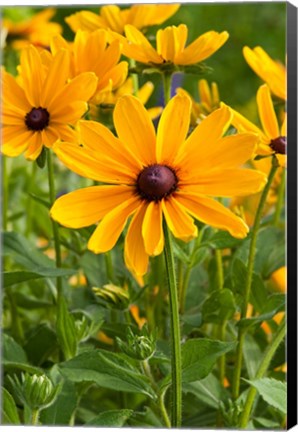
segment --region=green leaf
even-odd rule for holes
[[[235,348],[235,342],[223,342],[215,340],[203,339],[189,339],[182,347],[182,379],[183,383],[187,383],[199,380],[206,377],[211,371],[218,358],[222,355]]]
[[[240,240],[232,236],[227,232],[223,231],[219,231],[214,234],[210,239],[209,237],[207,244],[213,248],[216,249],[234,248],[238,246],[243,243],[244,240]]]
[[[236,311],[236,305],[235,301],[234,296],[231,290],[227,289],[223,289],[219,291],[215,291],[207,298],[202,307],[202,314],[204,322],[220,323],[225,320],[229,319],[233,316]]]
[[[127,409],[123,409],[121,410],[112,410],[103,412],[98,415],[90,421],[85,424],[87,426],[95,425],[105,427],[123,427],[128,419],[130,418],[134,411],[132,410]]]
[[[260,314],[254,317],[250,318],[246,318],[239,321],[238,325],[242,327],[249,327],[256,324],[260,324],[261,322],[270,320],[272,318],[279,312],[285,310],[286,299],[284,294],[272,294],[268,299]]]
[[[243,355],[248,375],[249,379],[255,377],[262,357],[262,351],[259,346],[254,337],[248,333],[247,333],[244,340],[243,347]]]
[[[6,334],[3,334],[2,341],[2,349],[3,361],[12,362],[27,363],[27,357],[25,352],[21,346],[10,336]]]
[[[69,381],[65,380],[63,383],[62,388],[57,398],[53,404],[49,407],[43,410],[40,417],[42,424],[51,425],[68,425],[77,406],[78,398],[76,389],[75,384]]]
[[[24,363],[15,362],[9,361],[3,361],[3,365],[8,373],[14,371],[19,370],[33,374],[44,374],[44,373],[43,369]]]
[[[60,364],[59,368],[64,376],[68,379],[75,382],[88,381],[94,382],[101,387],[108,388],[113,390],[138,393],[142,393],[152,398],[156,397],[146,377],[140,374],[138,370],[131,365],[121,354],[117,354],[104,350],[98,349],[90,352],[86,352],[66,362]]]
[[[21,283],[26,281],[49,277],[69,276],[76,272],[76,270],[65,269],[53,268],[38,268],[36,272],[23,271],[3,272],[3,286],[6,287]]]
[[[38,157],[37,156],[36,162],[39,168],[44,168],[45,164],[46,164],[47,156],[47,149],[43,146],[42,150]]]
[[[4,424],[20,424],[20,420],[15,401],[11,395],[6,389],[2,387],[2,419],[1,423]]]
[[[284,414],[288,413],[287,412],[287,386],[286,382],[279,381],[273,378],[263,378],[255,380],[244,380],[247,382],[254,387],[255,387],[264,400],[270,405],[279,410]]]
[[[215,409],[219,409],[220,403],[228,399],[229,394],[223,387],[218,380],[213,374],[209,374],[208,376],[201,380],[190,383],[184,383],[183,388],[183,392],[193,394],[202,404]]]
[[[77,352],[77,347],[78,343],[74,317],[69,313],[65,299],[61,296],[58,303],[57,322],[56,326],[57,334],[57,338],[66,360],[75,356]]]
[[[26,344],[24,345],[24,349],[28,356],[29,361],[33,364],[37,365],[41,365],[54,351],[58,349],[57,339],[56,334],[47,324],[43,323],[31,330],[26,339]]]

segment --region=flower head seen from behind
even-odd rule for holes
[[[247,133],[223,137],[231,122],[232,114],[228,107],[219,108],[209,116],[188,136],[191,102],[188,97],[176,95],[167,105],[163,112],[156,132],[148,113],[140,101],[133,96],[124,96],[118,100],[114,112],[114,122],[118,139],[104,125],[91,121],[80,121],[80,129],[83,146],[57,142],[54,149],[58,156],[70,169],[85,177],[107,183],[74,191],[60,197],[51,208],[51,217],[66,227],[77,228],[99,223],[88,242],[88,248],[95,253],[104,253],[114,247],[127,222],[131,218],[125,239],[124,254],[127,267],[137,275],[144,275],[147,271],[149,256],[159,255],[164,249],[163,219],[175,237],[187,242],[197,236],[197,227],[194,218],[217,228],[229,231],[233,236],[242,238],[247,235],[248,227],[242,220],[213,198],[257,193],[266,184],[266,176],[254,170],[240,168],[242,164],[250,158],[258,139],[254,134]]]
[[[252,49],[247,46],[243,47],[243,54],[246,60],[249,65],[253,70],[262,80],[266,82],[270,89],[273,94],[283,100],[286,100],[286,68],[281,62],[273,60],[266,52],[264,49],[259,46]]]
[[[178,4],[149,4],[139,5],[135,4],[128,8],[122,9],[116,5],[108,5],[101,7],[99,15],[89,11],[81,11],[69,16],[65,20],[73,31],[76,32],[80,29],[87,31],[93,31],[99,29],[108,29],[120,34],[123,34],[125,25],[130,24],[141,30],[142,29],[146,29],[150,26],[161,24],[171,17],[179,9],[180,5]]]
[[[186,47],[188,32],[188,28],[184,23],[177,26],[171,26],[158,30],[156,36],[156,49],[152,46],[148,40],[137,28],[132,25],[125,25],[125,37],[116,33],[110,32],[112,38],[119,39],[122,45],[122,51],[124,55],[141,63],[157,65],[161,65],[165,63],[170,63],[176,65],[192,65],[201,62],[212,55],[225,43],[229,36],[226,31],[219,33],[215,31],[210,31],[203,34],[196,39]]]
[[[36,13],[30,18],[25,19],[18,22],[15,22],[7,18],[3,18],[2,26],[7,29],[8,35],[8,39],[12,38],[12,46],[16,49],[21,49],[30,44],[32,44],[38,47],[48,47],[53,36],[62,33],[62,27],[60,24],[53,22],[49,22],[51,18],[55,15],[56,11],[54,8],[45,8],[41,11]]]
[[[71,55],[70,70],[70,75],[72,78],[84,72],[94,72],[98,79],[98,84],[94,95],[92,95],[92,101],[98,104],[103,100],[106,94],[120,87],[124,82],[127,76],[128,70],[128,64],[124,61],[119,62],[121,54],[121,50],[119,41],[114,41],[108,45],[107,34],[106,30],[99,30],[92,32],[88,32],[79,30],[76,34],[72,44],[68,43],[62,36],[58,36],[52,39],[51,44],[51,50],[54,55],[62,48],[70,51]]]
[[[257,103],[259,116],[262,127],[262,129],[251,122],[239,113],[233,110],[233,115],[234,113],[232,124],[239,131],[253,132],[259,135],[260,139],[260,142],[256,150],[256,154],[263,156],[275,154],[280,165],[284,167],[286,164],[286,126],[287,118],[285,117],[281,126],[279,128],[278,120],[274,108],[269,88],[265,83],[258,89],[257,96]]]
[[[31,46],[22,51],[19,70],[20,74],[18,80],[4,70],[2,74],[3,103],[2,110],[2,153],[8,156],[15,157],[25,152],[25,157],[31,160],[35,160],[41,152],[44,146],[50,148],[58,138],[64,140],[75,140],[76,134],[71,126],[79,120],[87,110],[88,106],[86,102],[94,92],[97,84],[97,77],[91,72],[81,74],[69,82],[69,69],[70,57],[67,51],[61,50],[52,58],[47,55],[47,60],[51,59],[46,67],[39,52],[35,47]]]

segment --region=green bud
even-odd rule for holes
[[[126,335],[126,342],[117,337],[116,338],[117,343],[122,352],[134,359],[141,360],[145,360],[150,358],[154,354],[155,350],[156,334],[149,334],[148,330],[146,325],[144,325],[140,333],[135,335],[130,327],[127,328]]]
[[[130,303],[130,296],[127,287],[121,287],[111,284],[107,284],[102,287],[98,288],[94,286],[92,289],[94,293],[100,300],[104,302],[106,306],[112,307],[121,310],[127,309]]]
[[[27,373],[22,373],[20,380],[15,374],[13,378],[9,377],[10,381],[17,396],[23,404],[29,406],[33,410],[40,410],[45,408],[52,404],[55,400],[59,392],[61,387],[60,385],[54,386],[51,380],[45,375],[39,375],[35,374],[31,375]]]

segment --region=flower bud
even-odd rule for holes
[[[134,359],[141,360],[145,360],[150,358],[154,354],[155,350],[155,343],[156,339],[155,334],[149,334],[147,327],[144,325],[140,333],[135,335],[130,327],[127,328],[126,335],[126,341],[122,341],[120,338],[116,338],[117,343],[122,352]]]
[[[92,288],[95,295],[101,300],[103,300],[106,305],[120,310],[124,310],[128,308],[130,301],[129,291],[125,285],[125,287],[121,287],[111,284],[107,284],[102,287],[98,288],[96,287]]]

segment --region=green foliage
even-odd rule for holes
[[[279,381],[272,378],[263,378],[255,380],[246,380],[249,384],[256,388],[259,393],[266,402],[273,407],[279,410],[285,415],[287,411],[287,383]]]
[[[13,398],[9,392],[4,388],[1,388],[2,394],[2,420],[3,424],[10,424],[12,425],[21,423],[20,420],[18,413],[16,404]]]

